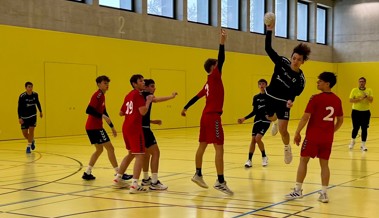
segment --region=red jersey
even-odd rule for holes
[[[321,137],[323,141],[328,141],[332,142],[334,137],[334,133],[335,117],[343,116],[342,104],[340,98],[331,92],[322,92],[322,93],[314,95],[311,97],[305,110],[305,113],[312,113],[307,127],[306,134],[306,138],[313,139],[318,139]]]
[[[105,96],[103,92],[99,89],[99,90],[95,92],[92,96],[90,101],[89,106],[93,107],[98,113],[103,114],[105,109]],[[87,121],[86,124],[86,130],[90,130],[103,129],[103,124],[102,117],[99,118],[91,115],[88,115]]]
[[[223,110],[224,96],[224,90],[223,83],[221,78],[221,74],[217,66],[216,66],[210,75],[208,75],[207,82],[204,86],[203,89],[196,95],[200,98],[204,96],[206,96],[206,104],[203,110],[203,114],[206,113],[217,113],[222,114]]]
[[[145,100],[141,93],[137,90],[133,90],[127,94],[124,100],[124,102],[121,108],[121,110],[125,115],[125,119],[123,125],[123,130],[131,130],[129,131],[137,130],[141,130],[142,132],[142,116],[139,111],[139,107],[145,106]]]

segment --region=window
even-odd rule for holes
[[[221,26],[224,27],[234,29],[239,29],[239,1],[233,0],[222,0],[221,3]]]
[[[300,0],[297,4],[297,39],[300,40],[304,41],[308,41],[308,4],[303,2],[300,2]]]
[[[275,35],[281,37],[287,38],[288,26],[288,0],[276,0],[275,3],[275,12],[276,18],[275,31]]]
[[[187,17],[188,21],[196,22],[200,23],[209,24],[209,0],[188,0],[187,3]]]
[[[172,0],[148,0],[147,3],[147,13],[149,14],[167,17],[174,18],[174,1]]]
[[[116,8],[128,10],[132,10],[132,0],[99,0],[99,5],[104,6],[106,6]]]
[[[264,20],[265,4],[265,0],[250,0],[250,30],[251,32],[262,33],[263,35],[264,31]]]
[[[316,27],[317,25],[316,39],[316,43],[326,44],[326,17],[327,13],[326,8],[320,7],[318,5],[317,10],[317,22]]]

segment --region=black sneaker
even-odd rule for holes
[[[124,175],[123,173],[122,179],[125,180],[129,180],[133,178],[133,175],[129,175],[125,173]]]
[[[84,172],[82,178],[82,179],[87,180],[87,181],[96,179],[96,177],[95,177],[91,174],[86,174],[88,173]]]
[[[35,140],[33,139],[31,146],[31,150],[35,150]]]
[[[150,186],[152,182],[151,181],[151,177],[147,178],[149,179],[142,179],[141,186]]]

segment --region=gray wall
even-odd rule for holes
[[[0,0],[0,24],[19,26],[75,33],[109,37],[132,40],[204,48],[213,49],[217,49],[213,43],[208,40],[218,32],[218,27],[186,22],[186,0],[176,0],[183,3],[178,9],[181,20],[170,19],[147,15],[146,12],[146,4],[147,0],[134,0],[137,4],[137,12],[130,12],[98,6],[98,0],[92,0],[90,4],[85,4],[63,0]],[[230,51],[262,55],[266,55],[264,48],[264,37],[263,35],[240,31],[229,30],[228,49]],[[333,51],[332,46],[321,45],[314,43],[310,43],[312,51],[311,60],[327,62],[333,62]],[[290,25],[290,39],[279,39],[274,40],[274,46],[278,53],[286,56],[290,55],[294,46],[299,43],[294,39],[293,21]],[[315,2],[331,6],[331,0],[320,0]],[[248,0],[240,1],[248,5]],[[269,0],[267,4],[273,4],[273,0]],[[333,37],[329,36],[329,43],[332,44],[331,38]],[[290,0],[292,6],[296,1]],[[249,26],[246,22],[246,18],[244,26]],[[310,34],[315,33],[311,29]],[[246,12],[247,18],[250,13]],[[311,35],[310,39],[315,39]],[[214,3],[218,0],[212,0]],[[221,7],[217,7],[219,11]],[[317,4],[310,4],[314,6]]]
[[[333,43],[334,51],[334,62],[375,62],[379,61],[379,1],[367,0],[335,0],[334,15],[334,39]]]

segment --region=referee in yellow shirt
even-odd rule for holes
[[[366,87],[366,79],[362,76],[359,80],[359,88],[353,88],[350,94],[350,102],[353,103],[352,108],[352,112],[351,116],[353,125],[352,136],[351,142],[348,149],[353,149],[355,143],[355,139],[357,135],[360,127],[361,129],[361,142],[362,140],[361,149],[363,151],[367,151],[366,143],[368,132],[367,134],[367,130],[369,126],[370,116],[371,116],[370,109],[370,104],[373,100],[373,93],[371,89]]]

